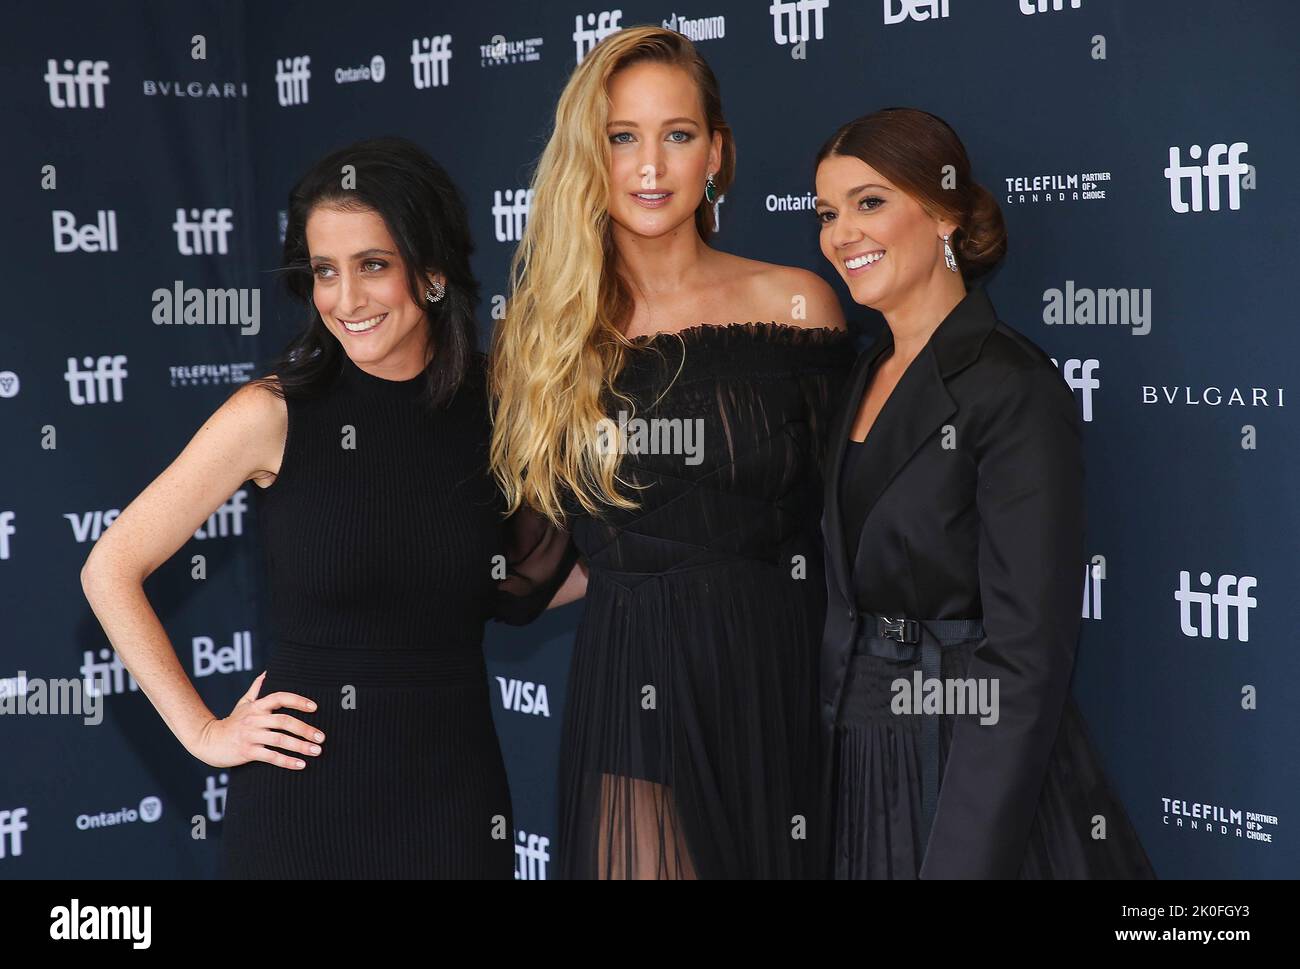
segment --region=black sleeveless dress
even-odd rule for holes
[[[289,754],[307,762],[301,771],[254,761],[230,770],[222,837],[222,874],[231,878],[512,878],[514,846],[510,793],[491,713],[482,642],[485,619],[506,612],[516,622],[543,608],[553,586],[501,606],[499,559],[509,542],[503,500],[487,470],[488,414],[480,360],[449,407],[435,411],[422,399],[422,378],[394,382],[368,374],[344,356],[339,377],[322,397],[288,400],[288,434],[279,478],[267,489],[255,488],[277,638],[260,695],[286,690],[315,700],[317,711],[283,710],[325,733],[320,756]]]
[[[607,403],[611,439],[620,442],[623,492],[641,503],[635,512],[608,508],[600,519],[566,507],[575,542],[589,567],[586,607],[574,644],[561,748],[558,861],[561,878],[824,878],[818,788],[818,657],[826,599],[820,538],[822,441],[854,353],[847,333],[770,323],[703,326],[636,339],[615,388],[635,401],[635,414],[615,397]],[[636,425],[634,418],[678,423]]]

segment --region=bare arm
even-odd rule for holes
[[[308,745],[269,731],[270,725],[314,735],[313,729],[295,718],[270,714],[277,705],[312,710],[307,699],[279,693],[255,701],[260,676],[226,722],[213,716],[192,684],[143,589],[144,580],[186,543],[203,522],[249,479],[271,480],[278,472],[288,424],[285,403],[262,387],[245,387],[236,392],[203,425],[180,454],[115,520],[93,547],[81,572],[82,589],[114,649],[179,741],[190,753],[213,766],[233,766],[255,758],[288,767],[295,760],[257,745],[252,738],[276,740],[278,747],[309,752]]]

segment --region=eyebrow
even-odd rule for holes
[[[392,251],[381,248],[370,248],[354,254],[351,259],[355,261],[373,255],[383,255],[392,256],[396,255]],[[326,260],[330,257],[322,256],[312,256],[310,262],[315,263],[322,260]]]
[[[699,127],[698,122],[693,119],[686,117],[677,117],[665,121],[661,123],[661,127],[676,124],[688,124]],[[626,126],[636,128],[640,126],[635,122],[623,120],[612,120],[607,122],[607,126]]]
[[[867,189],[874,188],[884,191],[894,191],[891,189],[877,183],[870,183],[852,188],[844,193],[845,199],[850,198]],[[814,197],[814,205],[829,205],[830,203],[819,197]]]

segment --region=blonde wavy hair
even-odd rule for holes
[[[713,179],[719,195],[731,184],[735,165],[734,139],[723,117],[718,82],[689,39],[674,31],[645,25],[610,34],[590,51],[573,73],[559,98],[553,132],[538,162],[533,179],[529,218],[510,265],[510,297],[504,318],[495,328],[488,362],[493,421],[489,463],[513,513],[523,503],[557,524],[564,524],[563,498],[567,490],[588,514],[599,515],[604,505],[630,510],[638,504],[618,492],[618,451],[600,444],[606,394],[626,400],[613,389],[631,343],[621,331],[635,304],[625,282],[616,271],[608,205],[610,195],[609,80],[620,70],[645,60],[682,67],[695,79],[709,132],[722,134],[721,164]],[[695,226],[705,242],[713,232],[713,206],[703,198],[695,212]]]

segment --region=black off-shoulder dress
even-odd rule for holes
[[[606,508],[599,517],[568,507],[573,536],[589,567],[586,609],[574,645],[561,749],[558,860],[562,878],[824,878],[822,845],[829,833],[819,824],[817,666],[826,597],[819,531],[822,443],[837,394],[853,360],[847,332],[761,322],[701,326],[636,339],[615,387],[632,403],[611,396],[607,406],[609,438],[620,446],[623,493],[640,502],[635,512]]]

